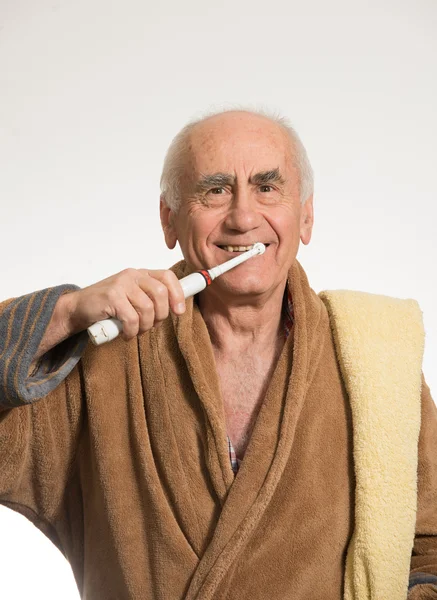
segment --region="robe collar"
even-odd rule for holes
[[[213,486],[222,506],[222,510],[210,544],[202,558],[191,583],[186,600],[197,598],[198,591],[202,590],[202,599],[208,597],[207,590],[212,581],[216,582],[217,569],[223,568],[233,560],[244,541],[257,524],[270,501],[283,472],[291,451],[296,428],[308,385],[319,363],[324,343],[324,337],[329,331],[329,322],[326,308],[315,292],[310,288],[306,274],[299,262],[295,259],[288,274],[288,287],[293,299],[294,317],[294,328],[284,345],[258,416],[243,460],[238,475],[234,478],[229,459],[224,411],[212,347],[207,328],[197,305],[191,297],[186,303],[186,311],[181,317],[173,316],[173,325],[178,344],[204,412],[206,425],[205,458]],[[172,268],[179,278],[188,273],[187,264],[183,261]]]

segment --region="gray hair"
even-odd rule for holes
[[[294,158],[299,176],[299,184],[300,200],[303,205],[312,194],[314,187],[314,177],[312,168],[305,148],[297,133],[286,118],[264,109],[248,110],[240,108],[234,108],[212,112],[191,121],[175,136],[170,145],[165,157],[160,183],[161,187],[161,197],[168,207],[175,211],[179,208],[181,200],[180,193],[180,184],[184,169],[184,160],[189,144],[189,136],[195,126],[213,116],[233,112],[245,112],[256,115],[262,116],[281,127],[288,134],[294,153]]]

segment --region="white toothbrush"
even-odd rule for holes
[[[184,297],[187,298],[197,294],[211,284],[214,279],[254,256],[263,254],[266,248],[264,244],[258,242],[249,250],[219,265],[208,270],[202,270],[193,273],[179,280],[184,292]],[[100,345],[112,341],[122,332],[123,328],[121,321],[115,318],[111,318],[97,322],[87,329],[90,338],[94,345]]]

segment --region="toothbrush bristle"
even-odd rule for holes
[[[265,245],[263,243],[259,242],[258,242],[254,244],[253,249],[255,249],[259,252],[256,252],[260,255],[264,253],[266,249]]]

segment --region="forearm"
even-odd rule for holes
[[[33,359],[30,371],[33,372],[37,366],[39,359],[52,349],[57,346],[70,337],[82,330],[73,323],[71,311],[71,299],[75,292],[74,291],[68,291],[60,296],[55,305],[52,315]]]
[[[77,363],[87,343],[88,337],[85,331],[75,336],[76,329],[69,318],[67,297],[78,288],[72,285],[63,285],[35,292],[12,300],[0,306],[0,405],[5,408],[23,405],[45,396],[61,382],[71,371]]]

